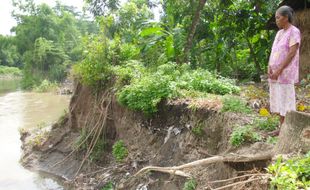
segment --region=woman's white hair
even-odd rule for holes
[[[285,6],[287,5],[283,6],[282,6],[278,8],[276,12],[278,12],[281,16],[285,16],[288,17],[288,21],[291,23],[293,22],[294,14],[294,10],[289,6]]]

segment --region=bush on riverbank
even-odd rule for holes
[[[0,75],[1,79],[3,76],[4,78],[11,77],[18,77],[22,76],[22,72],[19,68],[15,67],[4,66],[0,65]]]

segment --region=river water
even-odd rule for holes
[[[64,188],[52,179],[44,175],[26,170],[20,165],[19,161],[21,154],[21,144],[19,132],[19,128],[31,128],[40,125],[48,125],[54,122],[63,114],[65,109],[67,109],[70,96],[57,95],[49,93],[39,93],[23,92],[18,89],[18,81],[7,81],[1,80],[0,83],[0,160],[0,190],[60,190]]]

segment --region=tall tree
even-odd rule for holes
[[[184,51],[184,58],[183,62],[186,63],[188,62],[189,58],[189,52],[192,47],[194,35],[196,30],[196,28],[198,24],[199,23],[201,10],[202,10],[206,2],[206,0],[199,0],[199,3],[196,11],[195,12],[193,17],[191,26],[188,34]]]

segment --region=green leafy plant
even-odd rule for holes
[[[279,121],[279,117],[277,116],[268,116],[268,117],[256,119],[254,123],[254,125],[258,127],[258,128],[262,130],[271,131],[275,130],[278,126],[280,122]]]
[[[221,110],[223,112],[229,112],[244,113],[248,114],[252,112],[252,110],[247,106],[245,101],[238,97],[232,96],[224,96],[222,100],[223,102],[223,106]]]
[[[22,76],[22,72],[19,68],[15,67],[12,67],[0,65],[0,75],[7,75],[18,76]]]
[[[123,159],[127,157],[128,153],[128,151],[123,141],[121,140],[118,141],[114,143],[112,153],[115,159],[119,162],[123,161]]]
[[[273,137],[269,136],[266,141],[267,143],[272,144],[276,144],[278,140],[278,137]]]
[[[46,80],[43,80],[39,86],[34,87],[34,91],[37,92],[47,92],[54,91],[58,88],[58,84],[54,82],[51,82],[45,79]]]
[[[111,182],[107,182],[109,183],[105,184],[105,186],[100,189],[102,190],[114,190],[113,183]]]
[[[254,131],[253,126],[249,125],[245,125],[247,126],[242,126],[234,128],[234,129],[230,137],[230,142],[233,146],[237,147],[243,144],[243,143],[250,142],[256,142],[261,140],[261,136],[257,133]]]
[[[99,161],[104,152],[107,147],[107,145],[106,141],[102,138],[100,138],[96,143],[93,150],[92,151],[90,155],[90,160],[93,161]]]
[[[158,111],[157,105],[163,100],[173,96],[175,90],[170,84],[170,77],[166,76],[162,76],[156,73],[151,75],[146,75],[138,79],[133,81],[131,84],[126,86],[118,92],[117,96],[120,103],[129,107],[130,109],[143,111],[147,115],[151,115]]]
[[[197,181],[196,183],[195,179],[191,179],[187,181],[186,181],[182,190],[195,190],[197,186]]]
[[[200,122],[195,126],[193,127],[191,131],[192,131],[194,135],[198,137],[202,137],[204,134],[203,125],[204,124]]]
[[[272,174],[270,185],[271,185],[270,189],[272,190],[281,189],[289,190],[304,189],[309,189],[310,187],[310,151],[309,153],[302,157],[297,157],[284,161],[281,156],[277,159],[275,163],[270,165],[267,169],[268,173]]]

